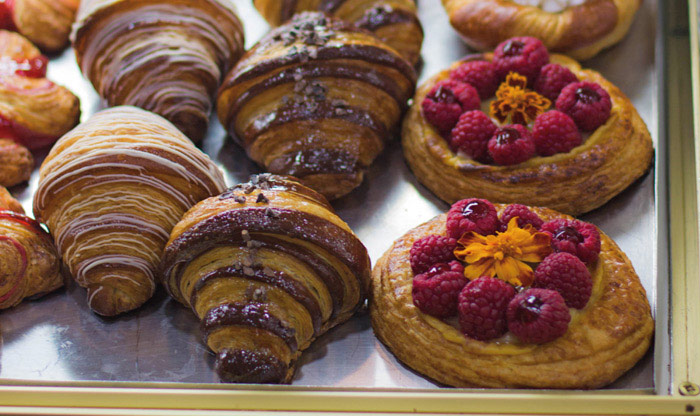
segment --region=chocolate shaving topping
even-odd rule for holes
[[[246,202],[246,198],[244,196],[240,195],[236,195],[234,198],[234,201],[240,204],[242,204]]]
[[[256,201],[256,203],[269,203],[269,200],[262,192],[258,194]]]
[[[265,215],[269,218],[278,218],[280,214],[276,211],[268,207],[265,211]]]

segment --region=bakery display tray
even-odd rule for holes
[[[58,382],[219,383],[213,369],[214,357],[201,340],[199,323],[190,310],[170,299],[162,288],[145,306],[131,313],[112,319],[101,318],[87,309],[84,290],[71,281],[67,287],[36,301],[25,302],[15,308],[0,312],[0,384],[49,383]],[[655,166],[648,174],[602,208],[581,218],[598,226],[618,243],[630,258],[646,290],[657,320],[667,320],[666,302],[657,302],[657,293],[667,293],[669,259],[663,254],[668,245],[666,221],[658,215],[668,203],[664,171],[666,163],[663,140],[659,140],[664,111],[660,103],[658,39],[661,33],[655,1],[644,1],[628,36],[619,44],[583,64],[600,72],[629,96],[649,128],[657,150]],[[393,241],[411,228],[446,210],[448,206],[418,183],[403,160],[399,140],[394,140],[371,167],[362,186],[332,205],[367,247],[374,263]],[[304,354],[293,382],[295,386],[358,388],[436,389],[442,387],[404,367],[373,335],[367,312],[363,311],[355,317],[321,337]],[[450,26],[439,0],[420,0],[420,15],[426,34],[420,78],[421,82],[470,52]],[[260,169],[245,157],[243,150],[232,142],[214,116],[202,148],[225,172],[228,186],[244,181]],[[666,331],[657,331],[656,346],[628,373],[606,389],[655,391],[659,380],[668,378],[668,358],[660,354],[659,342],[668,343]],[[104,106],[88,81],[80,74],[71,49],[51,59],[48,77],[67,87],[80,97],[84,121]],[[253,8],[250,0],[237,0],[249,47],[267,31],[268,26]],[[28,185],[11,189],[29,214],[39,174],[35,171]]]

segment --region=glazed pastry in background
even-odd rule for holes
[[[85,0],[81,3],[73,36],[73,43],[79,65],[84,75],[90,80],[100,96],[111,106],[132,105],[151,111],[168,119],[195,142],[201,141],[206,132],[215,94],[223,75],[229,71],[244,51],[244,37],[242,25],[236,14],[232,0]]]
[[[538,39],[524,37],[511,39],[500,44],[494,53],[471,55],[434,76],[419,88],[403,125],[403,151],[409,165],[419,181],[446,202],[451,203],[466,197],[478,197],[501,203],[520,203],[533,206],[546,206],[575,216],[601,206],[645,174],[652,164],[653,144],[648,129],[629,99],[616,87],[596,71],[584,69],[575,61],[563,55],[550,55]]]
[[[24,214],[24,210],[19,202],[14,198],[12,196],[6,188],[0,185],[0,210],[7,210],[22,214]]]
[[[348,193],[362,182],[364,172],[384,147],[396,128],[413,92],[416,76],[412,66],[392,49],[368,33],[340,20],[330,18],[321,13],[298,14],[292,21],[272,31],[246,54],[225,80],[219,92],[218,105],[219,119],[235,140],[244,147],[249,157],[265,168],[269,172],[294,176],[329,199],[337,198]]]
[[[455,203],[449,212],[413,229],[397,240],[378,261],[373,271],[370,310],[373,328],[379,339],[403,362],[415,370],[441,383],[457,387],[590,389],[610,384],[632,367],[644,356],[652,341],[654,325],[645,291],[629,259],[612,240],[593,225],[545,208],[529,208],[522,205],[494,205],[484,200],[469,199]]]
[[[209,158],[168,121],[156,115],[134,107],[123,106],[106,110],[98,113],[59,140],[41,166],[39,184],[34,200],[34,214],[38,220],[48,225],[65,263],[78,284],[87,289],[88,305],[98,314],[112,316],[137,308],[151,297],[155,288],[155,272],[171,230],[189,208],[204,198],[220,193],[225,188],[222,174]]]
[[[80,112],[79,99],[67,89],[57,85],[45,78],[48,60],[27,39],[16,33],[0,30],[0,139],[10,139],[32,150],[48,146],[72,128],[79,122]]]
[[[604,49],[620,41],[629,30],[635,14],[641,4],[641,0],[442,0],[453,27],[459,32],[470,47],[481,51],[490,50],[506,39],[517,36],[530,36],[540,38],[551,51],[568,55],[578,60],[590,59]]]
[[[43,50],[50,53],[58,52],[68,44],[69,36],[71,29],[80,0],[3,0],[0,4],[0,29],[14,30],[20,33]]]
[[[15,185],[29,180],[34,167],[34,159],[30,151],[25,147],[9,139],[0,139],[0,186],[7,187]]]
[[[419,62],[423,36],[423,30],[417,15],[417,6],[415,0],[372,0],[368,1],[348,0],[254,0],[254,5],[271,25],[278,26],[287,21],[296,13],[307,11],[320,11],[346,21],[354,23],[358,27],[371,31],[380,39],[396,50],[415,66]]]
[[[216,369],[222,381],[254,383],[289,383],[293,376],[297,360],[312,341],[332,327],[348,319],[363,303],[369,286],[370,259],[364,246],[350,229],[334,212],[324,197],[288,177],[265,174],[252,177],[250,182],[239,185],[194,206],[174,228],[164,254],[161,266],[163,282],[169,293],[178,301],[191,308],[200,320],[206,343],[217,354]]]
[[[59,256],[51,236],[44,230],[38,222],[22,214],[10,211],[0,210],[0,309],[6,309],[17,305],[24,299],[30,297],[38,297],[57,289],[63,285],[63,280],[60,271],[61,265]]]

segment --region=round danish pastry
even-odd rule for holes
[[[485,198],[500,203],[521,203],[534,206],[546,206],[571,215],[578,215],[600,207],[643,175],[651,165],[654,148],[647,127],[630,101],[619,89],[594,70],[582,69],[577,62],[563,55],[550,55],[538,39],[523,37],[505,41],[492,53],[471,55],[434,76],[418,89],[412,106],[404,120],[402,136],[404,154],[417,179],[447,203],[451,203],[469,196]]]
[[[374,266],[370,299],[371,320],[376,335],[406,365],[438,382],[457,387],[589,389],[608,385],[636,364],[650,346],[654,325],[645,291],[628,258],[612,240],[593,225],[546,208],[532,208],[521,205],[501,205],[478,199],[469,199],[457,202],[449,212],[411,230],[395,242]]]
[[[579,60],[590,59],[602,50],[619,42],[628,32],[636,12],[641,4],[641,0],[442,0],[452,25],[462,36],[468,45],[478,50],[491,50],[500,42],[514,36],[533,36],[541,39],[550,50],[568,55]]]

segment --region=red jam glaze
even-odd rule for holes
[[[60,137],[35,132],[24,126],[0,115],[0,138],[6,138],[14,141],[19,144],[24,146],[31,150],[41,149],[54,143]]]
[[[44,78],[46,75],[48,60],[45,56],[39,54],[39,56],[29,59],[18,60],[7,57],[0,57],[0,75],[17,75],[32,78]]]
[[[39,235],[43,238],[48,240],[53,246],[53,241],[50,236],[48,232],[43,228],[39,222],[23,214],[22,214],[7,210],[0,210],[0,220],[7,220],[12,221],[18,223],[34,232]]]
[[[14,0],[0,0],[0,29],[3,29],[12,31],[16,31],[16,27],[13,18]]]

